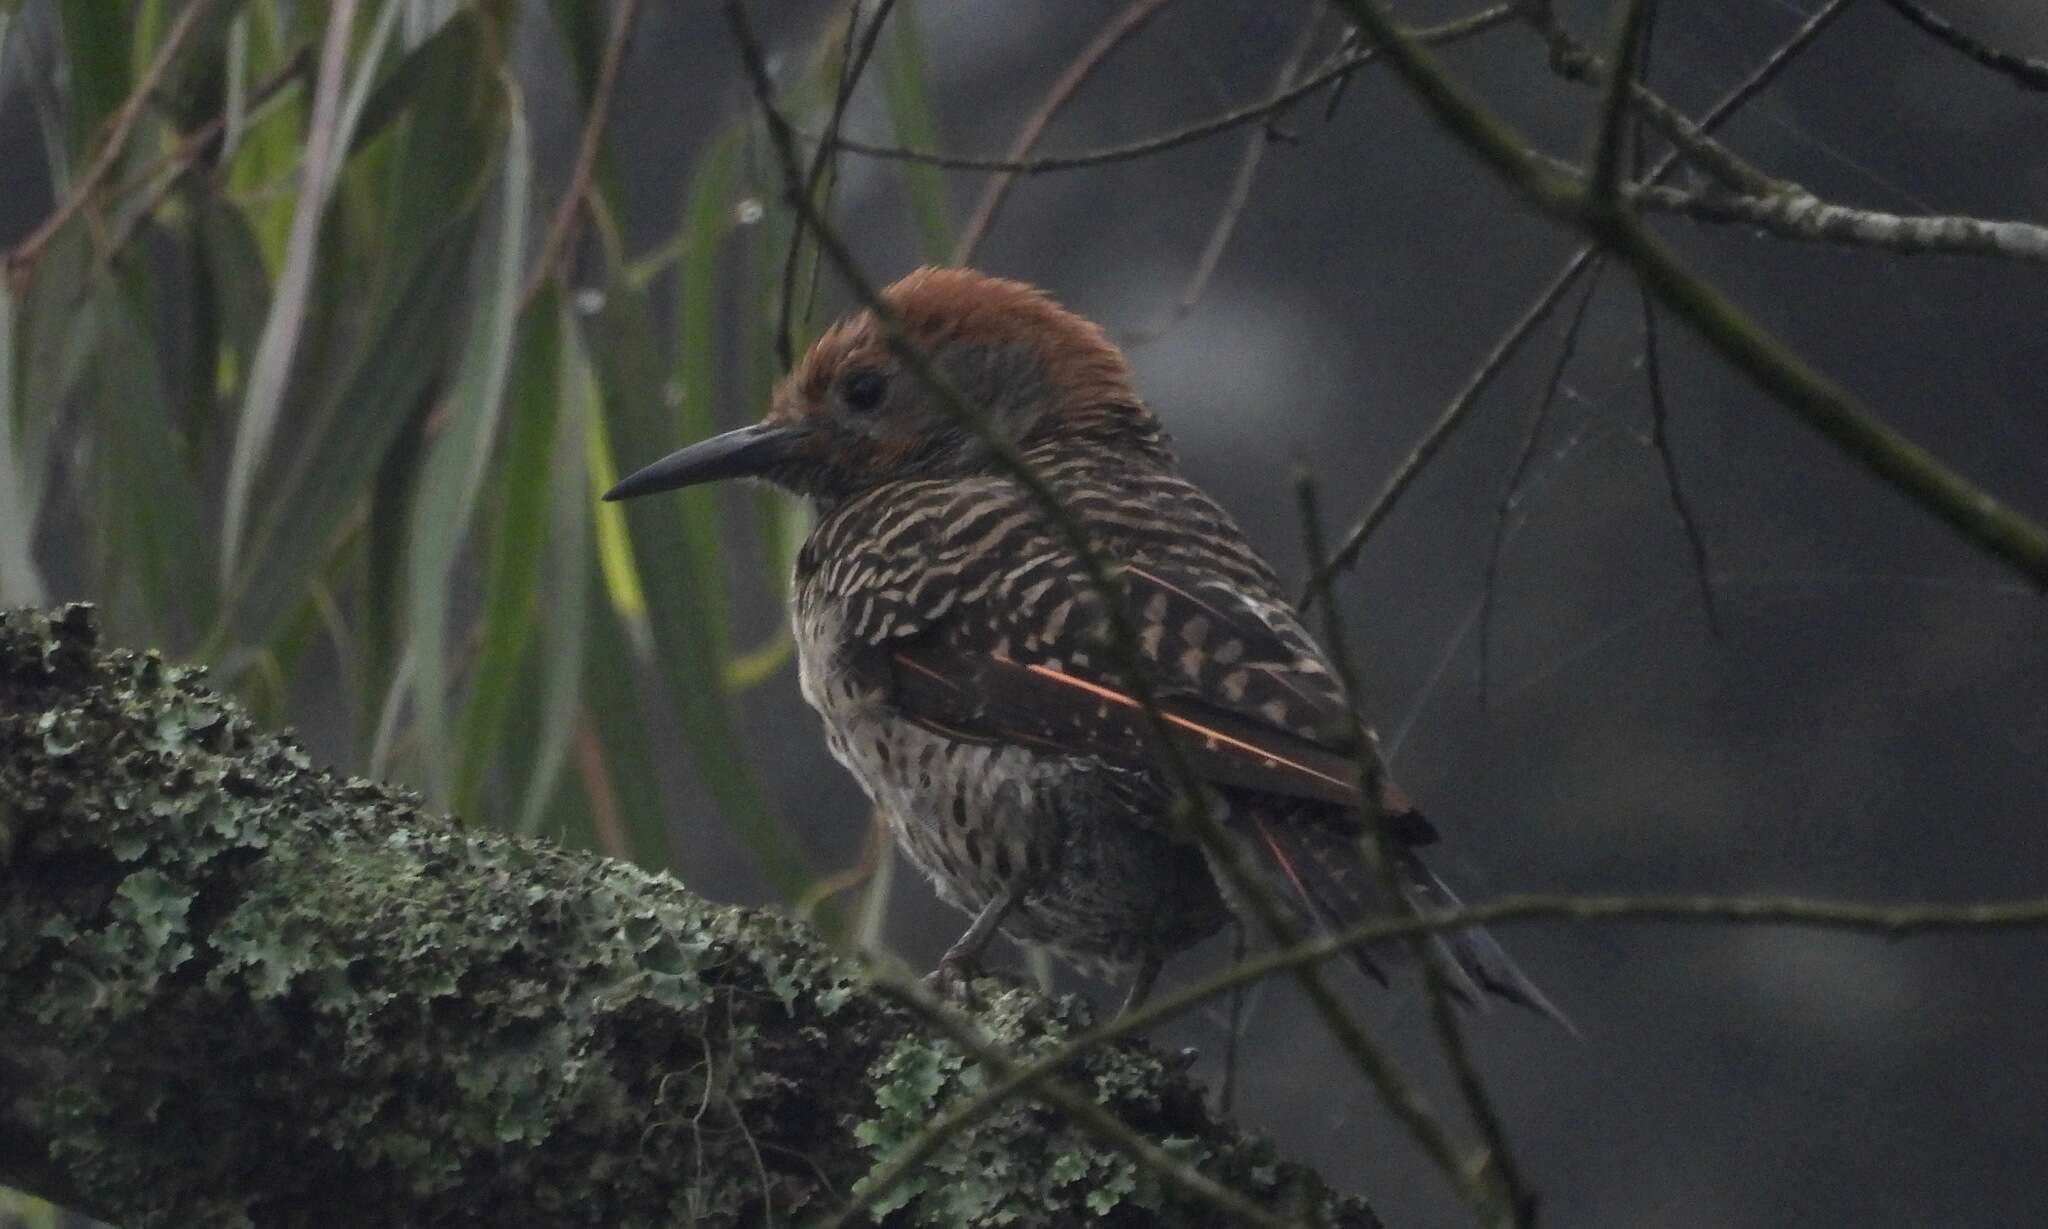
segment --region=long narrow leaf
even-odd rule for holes
[[[670,814],[674,802],[663,781],[657,758],[668,754],[650,742],[656,728],[648,719],[643,664],[635,649],[635,626],[609,609],[588,636],[587,700],[583,710],[595,736],[585,748],[577,771],[582,778],[582,811],[592,846],[613,851],[622,845],[633,861],[648,867],[677,867]]]
[[[98,0],[61,0],[57,8],[63,34],[66,74],[69,80],[71,132],[67,145],[80,166],[90,157],[92,141],[100,135],[107,120],[118,110],[130,91],[130,57],[133,38],[132,15],[123,11],[125,6]]]
[[[58,419],[94,370],[100,334],[92,287],[98,273],[85,227],[69,227],[57,233],[39,259],[36,272],[24,295],[14,302],[12,405],[10,423],[16,456],[27,459],[48,458]],[[46,466],[37,461],[17,468],[24,506],[38,509],[45,503]]]
[[[882,65],[885,105],[898,143],[922,149],[942,148],[923,47],[913,4],[906,0],[895,9],[891,39]],[[952,244],[944,177],[935,166],[905,161],[897,169],[915,221],[924,260],[940,265],[948,260]]]
[[[94,294],[101,335],[94,374],[96,416],[106,427],[100,438],[101,471],[109,501],[102,532],[118,539],[123,563],[131,566],[148,616],[126,624],[168,648],[183,647],[205,630],[212,618],[213,596],[207,573],[202,509],[197,482],[174,426],[151,315],[130,300],[144,297],[130,282],[130,278],[102,278]],[[110,619],[118,629],[125,619]]]
[[[356,327],[326,311],[322,336],[345,328],[354,335],[332,374],[294,382],[290,402],[300,444],[290,462],[265,488],[262,513],[249,537],[219,638],[222,643],[260,644],[298,602],[345,517],[362,505],[400,433],[451,381],[447,370],[464,334],[471,250],[493,179],[493,153],[501,139],[502,97],[490,86],[498,79],[474,17],[455,22],[413,54],[432,58],[436,67],[412,100],[408,119],[381,168],[392,201],[369,216],[377,232],[364,240],[380,255],[371,271],[367,322]],[[380,506],[372,517],[389,521],[388,508]],[[348,209],[369,208],[351,199]]]
[[[737,132],[716,143],[697,161],[683,218],[684,253],[678,277],[677,332],[672,382],[679,394],[677,442],[707,438],[717,429],[713,407],[718,397],[718,323],[726,315],[719,296],[722,247],[731,225],[731,200],[741,142]],[[716,493],[706,487],[682,491],[678,500],[693,581],[709,617],[707,629],[714,658],[723,663],[729,656],[732,636],[725,617],[729,607],[721,556],[726,543]]]
[[[307,310],[320,224],[340,161],[349,145],[349,124],[361,113],[356,90],[347,91],[352,107],[344,108],[344,71],[357,0],[334,0],[323,41],[311,126],[304,154],[301,186],[278,283],[246,387],[228,473],[220,561],[221,587],[226,588],[238,571],[247,515],[259,466],[268,458]],[[371,78],[391,28],[398,0],[387,0],[385,12],[362,54],[356,85]]]
[[[281,271],[294,213],[292,195],[279,189],[298,169],[308,101],[304,90],[287,89],[276,95],[267,107],[237,116],[236,139],[222,150],[227,195],[239,202],[247,215],[267,269],[273,278]],[[245,5],[238,14],[238,25],[245,29],[252,74],[261,76],[294,52],[275,6],[267,4]]]
[[[453,802],[458,813],[479,818],[484,772],[499,748],[499,736],[525,660],[539,601],[551,508],[553,450],[556,443],[560,384],[558,305],[551,289],[538,296],[522,320],[514,367],[508,382],[509,405],[487,544],[477,657],[468,677],[467,696],[457,725]]]
[[[798,898],[812,876],[796,840],[770,808],[732,721],[708,629],[723,613],[711,610],[694,586],[683,519],[671,500],[641,500],[626,505],[633,563],[646,593],[648,621],[658,673],[698,776],[772,888],[786,899]],[[615,465],[638,464],[671,448],[675,441],[664,416],[648,411],[660,405],[661,368],[656,364],[644,302],[617,276],[607,287],[603,311],[584,320],[584,331],[604,385],[603,414]]]
[[[647,603],[636,571],[623,506],[602,502],[594,508],[594,542],[606,604],[621,617],[633,621],[644,621]],[[590,375],[593,403],[584,420],[585,459],[591,488],[597,491],[608,490],[619,478],[601,408],[596,403],[596,376]]]
[[[34,516],[22,470],[40,465],[40,458],[21,450],[13,401],[16,386],[15,357],[16,327],[13,295],[5,286],[0,286],[0,606],[41,605],[45,600],[45,587],[32,558]],[[0,53],[4,53],[4,24],[0,24]],[[5,23],[6,15],[0,14],[0,23]]]
[[[585,438],[584,422],[595,399],[594,379],[578,346],[571,317],[558,306],[546,323],[557,332],[552,349],[558,359],[556,398],[558,413],[550,463],[548,569],[542,600],[542,630],[538,650],[540,682],[528,757],[534,765],[524,790],[516,830],[526,835],[537,833],[555,796],[582,705],[595,574],[591,566],[590,490],[581,456]]]
[[[531,183],[530,139],[516,87],[508,82],[504,91],[506,122],[495,246],[481,305],[475,311],[449,414],[424,468],[409,542],[408,635],[414,648],[416,696],[414,710],[428,782],[437,800],[452,800],[453,776],[446,718],[448,592],[455,564],[470,525],[498,431],[517,329]]]
[[[741,332],[739,370],[744,374],[740,402],[756,417],[768,406],[778,374],[774,349],[774,305],[779,292],[782,252],[788,241],[788,219],[780,212],[762,219],[782,218],[783,225],[755,225],[747,257],[748,276],[742,300],[755,306],[745,316]],[[754,500],[761,523],[767,526],[768,545],[773,554],[768,571],[786,582],[792,575],[796,554],[810,527],[808,503],[762,485]],[[769,194],[775,189],[757,184],[752,187],[756,194]]]

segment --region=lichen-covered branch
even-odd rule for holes
[[[670,878],[607,859],[462,827],[392,788],[314,768],[290,739],[261,732],[237,706],[154,656],[101,650],[87,609],[0,614],[0,1056],[0,1180],[66,1198],[120,1224],[748,1225],[828,1215],[903,1139],[992,1078],[972,1057],[863,984],[856,966],[783,917],[702,902]],[[1190,1208],[1148,1171],[1041,1104],[1019,1100],[964,1131],[883,1199],[875,1214],[893,1225],[1188,1224]],[[1120,1043],[1080,1057],[1063,1077],[1167,1152],[1248,1199],[1302,1224],[1375,1225],[1369,1210],[1206,1114],[1198,1090],[1142,1044]],[[1087,1006],[979,981],[971,1014],[982,1034],[1028,1060],[1088,1027]]]

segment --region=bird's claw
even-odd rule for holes
[[[957,958],[950,956],[941,959],[937,966],[922,979],[926,988],[949,1002],[964,1003],[970,996],[972,983],[981,973],[978,963],[970,958]]]

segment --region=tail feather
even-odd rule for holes
[[[1267,857],[1280,872],[1302,913],[1326,933],[1343,927],[1345,917],[1360,921],[1379,909],[1358,909],[1363,893],[1378,895],[1377,886],[1369,882],[1364,865],[1348,866],[1339,853],[1297,825],[1275,824],[1254,816],[1252,821]],[[1384,967],[1374,959],[1372,946],[1357,944],[1345,949],[1345,956],[1367,977],[1385,987],[1389,980]]]
[[[1524,1007],[1550,1019],[1577,1037],[1578,1031],[1566,1014],[1528,978],[1493,936],[1483,926],[1437,935],[1439,947],[1449,958],[1448,963],[1489,994]],[[1404,890],[1412,907],[1434,911],[1448,911],[1462,908],[1462,901],[1412,853],[1405,853],[1399,861]],[[1470,1000],[1483,1008],[1484,1000],[1475,996]]]
[[[1396,916],[1403,905],[1390,899],[1355,838],[1319,823],[1253,818],[1259,846],[1281,881],[1278,885],[1325,934],[1341,931],[1374,917]],[[1520,969],[1488,931],[1478,927],[1431,936],[1443,969],[1450,975],[1449,990],[1468,1006],[1484,1011],[1489,996],[1517,1004],[1548,1017],[1576,1035],[1570,1020]],[[1462,903],[1411,849],[1397,852],[1396,881],[1407,908],[1435,912],[1458,909]],[[1346,950],[1347,958],[1372,980],[1387,984],[1386,965],[1407,962],[1408,950],[1404,943],[1357,944]]]

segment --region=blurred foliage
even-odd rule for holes
[[[668,236],[644,252],[625,250],[603,135],[609,57],[637,4],[427,0],[20,0],[0,5],[0,51],[26,70],[57,214],[11,249],[0,315],[0,606],[82,595],[102,604],[111,637],[205,662],[266,720],[325,725],[344,712],[356,770],[409,781],[471,820],[558,836],[685,872],[661,770],[677,738],[715,814],[687,820],[727,824],[773,892],[795,902],[819,872],[776,814],[736,730],[732,697],[786,668],[787,632],[753,643],[736,635],[732,610],[781,595],[737,592],[726,554],[735,538],[763,541],[786,564],[806,527],[799,506],[763,494],[742,527],[706,492],[615,507],[595,499],[615,475],[718,428],[713,406],[760,406],[770,387],[791,223],[777,184],[758,181],[757,122],[739,106],[689,133],[696,160]],[[900,4],[874,61],[898,135],[924,141],[935,129],[912,10]],[[844,12],[786,77],[787,104],[805,123],[824,124],[848,58]],[[535,167],[534,130],[583,132],[600,115],[582,209],[562,212],[570,168]],[[539,44],[567,61],[571,115],[530,114],[546,94],[521,77]],[[944,195],[930,171],[905,171],[928,248],[945,249]],[[809,326],[805,288],[792,329],[800,346]]]
[[[0,1229],[59,1229],[67,1225],[92,1223],[81,1218],[69,1215],[43,1200],[6,1188],[0,1188]]]

